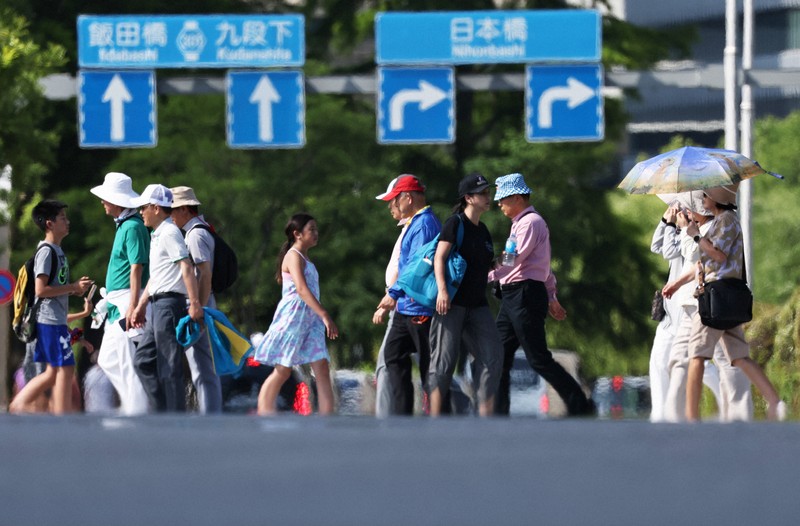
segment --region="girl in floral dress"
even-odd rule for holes
[[[299,213],[292,216],[285,229],[287,239],[284,243],[278,256],[277,281],[282,284],[282,297],[269,330],[255,351],[255,359],[262,363],[274,366],[274,370],[263,384],[258,397],[258,415],[270,415],[276,412],[276,400],[282,385],[290,377],[293,366],[310,363],[316,379],[320,415],[333,413],[333,394],[329,369],[329,357],[324,338],[337,339],[339,330],[331,317],[319,302],[319,280],[316,268],[307,256],[307,251],[318,244],[318,233],[316,221],[309,214]]]

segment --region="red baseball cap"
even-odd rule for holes
[[[416,176],[407,174],[399,177],[390,192],[383,194],[380,198],[385,201],[390,201],[403,192],[425,192],[425,188]]]

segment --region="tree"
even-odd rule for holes
[[[767,175],[758,176],[753,181],[752,221],[753,225],[753,252],[755,271],[755,286],[757,299],[775,304],[788,300],[800,282],[800,216],[797,212],[797,204],[800,199],[800,155],[796,147],[797,138],[800,134],[800,112],[794,112],[785,118],[767,117],[756,122],[755,132],[754,157],[767,169],[785,176],[782,182]]]
[[[0,168],[9,165],[13,168],[13,183],[15,190],[25,196],[41,188],[42,179],[54,161],[53,154],[59,136],[47,124],[49,108],[38,82],[40,78],[55,71],[65,63],[65,53],[63,48],[52,44],[43,46],[37,43],[29,31],[27,20],[7,7],[0,7],[0,94]]]

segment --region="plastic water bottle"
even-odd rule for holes
[[[506,242],[504,251],[502,255],[502,266],[513,266],[517,255],[517,242],[515,234],[511,234]]]

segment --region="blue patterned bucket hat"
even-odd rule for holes
[[[525,183],[522,174],[518,173],[515,173],[499,177],[496,181],[497,188],[494,200],[497,201],[513,195],[529,195],[532,191]]]

